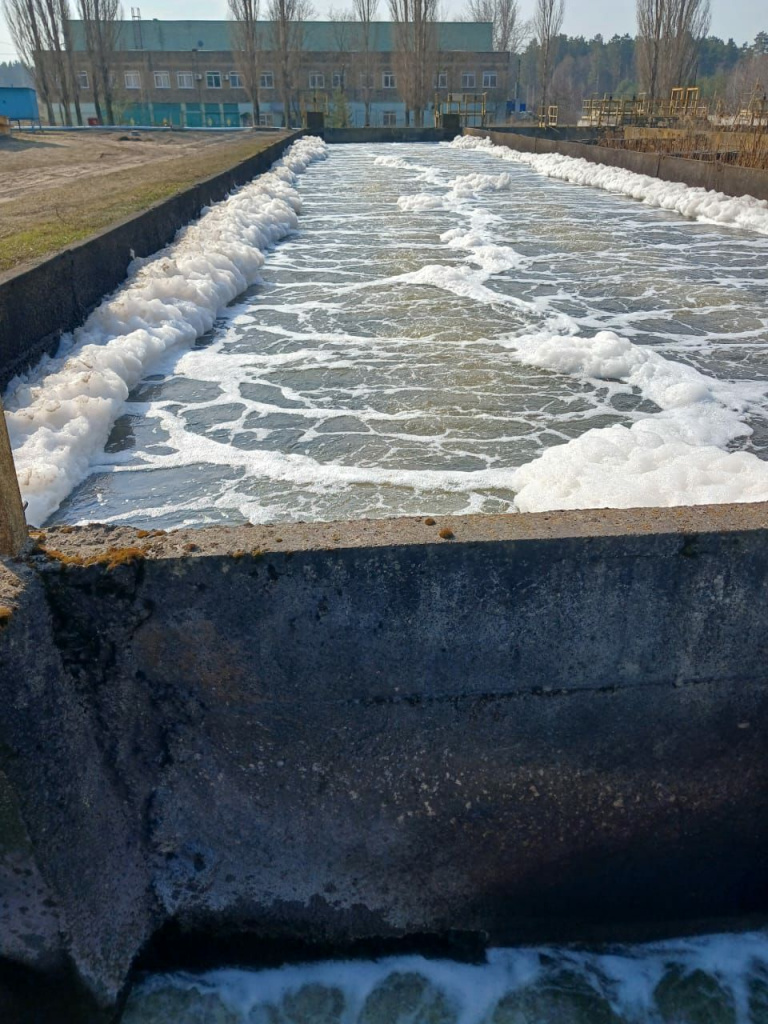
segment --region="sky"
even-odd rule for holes
[[[588,38],[600,32],[607,39],[614,34],[635,33],[635,0],[565,0],[566,13],[563,30],[570,35],[583,35]],[[768,8],[759,0],[712,0],[712,34],[726,40],[731,36],[739,44],[752,41],[759,31],[768,29]],[[148,0],[134,0],[134,5],[139,4],[143,18],[180,19],[209,19],[226,17],[226,0]],[[0,17],[0,61],[13,60],[14,55],[8,31],[4,21]],[[326,17],[332,7],[342,9],[351,6],[349,0],[313,0],[318,18]],[[465,0],[442,0],[443,14],[447,21],[460,14],[466,6]],[[521,14],[530,18],[536,0],[520,0]],[[380,14],[384,16],[387,0],[379,0]],[[131,3],[124,6],[126,15],[130,16]]]

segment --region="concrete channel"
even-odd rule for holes
[[[768,552],[765,505],[418,520],[183,530],[166,535],[99,526],[50,529],[21,560],[5,562],[0,575],[0,663],[3,667],[4,712],[0,726],[2,957],[6,975],[35,971],[69,986],[89,1014],[118,1006],[134,966],[168,966],[188,955],[193,961],[260,960],[275,943],[309,955],[419,941],[447,950],[521,941],[647,937],[766,913],[768,897],[762,866],[768,854],[768,665],[764,607]]]
[[[98,525],[42,530],[20,551],[18,524],[0,533],[7,557],[0,562],[0,919],[0,1020],[115,1020],[136,970],[413,948],[477,957],[485,946],[528,941],[639,939],[765,919],[768,903],[764,866],[768,852],[768,649],[764,600],[768,567],[768,506],[764,504],[200,529],[168,533]],[[13,505],[8,455],[0,442],[3,500]]]
[[[558,132],[542,130],[517,131],[470,128],[464,130],[464,134],[488,138],[493,144],[524,152],[542,154],[553,153],[619,168],[667,181],[681,183],[691,187],[698,187],[732,196],[752,196],[757,199],[768,200],[768,171],[735,166],[721,161],[708,161],[614,148],[595,144],[595,132],[586,129],[581,132]]]

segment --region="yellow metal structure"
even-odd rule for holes
[[[443,119],[446,114],[458,115],[462,127],[480,127],[486,125],[487,93],[449,93],[443,96],[436,94],[434,107],[435,115],[435,126],[440,128],[443,124]]]
[[[543,106],[539,108],[538,123],[539,127],[556,127],[558,123],[558,115],[559,109],[557,105],[549,105],[545,108]]]
[[[300,110],[302,119],[302,123],[306,125],[306,116],[307,112],[323,113],[326,117],[329,113],[330,105],[329,96],[326,91],[319,89],[303,91],[300,96]]]
[[[630,99],[615,99],[610,95],[583,101],[581,125],[602,128],[619,127],[627,125],[671,127],[684,122],[689,123],[707,120],[709,107],[701,102],[700,89],[695,87],[677,87],[672,89],[669,100],[651,100],[643,93]]]

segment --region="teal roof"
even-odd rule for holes
[[[129,20],[119,22],[118,49],[173,52],[197,50],[226,51],[231,49],[231,22],[226,20],[186,21],[151,19],[136,23]],[[437,24],[439,48],[444,51],[454,50],[480,52],[492,51],[492,24],[483,22],[445,22]],[[353,49],[355,24],[323,21],[311,21],[304,24],[304,50],[319,52],[337,51],[342,48],[339,44],[340,25],[348,36],[343,49]],[[371,24],[371,49],[381,52],[390,52],[392,48],[392,22],[379,22]],[[82,21],[73,20],[71,23],[74,49],[85,50]],[[269,49],[271,22],[260,22],[262,48]]]

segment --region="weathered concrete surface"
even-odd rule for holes
[[[699,187],[733,196],[749,195],[759,199],[768,200],[768,171],[737,167],[717,161],[705,161],[638,152],[545,137],[529,133],[466,128],[463,134],[489,138],[494,144],[525,152],[556,153],[610,166],[614,166],[669,181],[680,182],[693,187]]]
[[[0,556],[14,555],[18,553],[26,541],[27,532],[24,514],[7,427],[2,404],[0,399]]]
[[[286,133],[272,145],[244,161],[101,232],[28,270],[0,275],[0,389],[15,375],[29,369],[45,352],[54,353],[62,333],[76,328],[104,296],[122,283],[132,258],[150,256],[172,241],[179,229],[197,217],[206,206],[223,199],[232,191],[266,170],[302,132]]]
[[[0,720],[0,759],[11,855],[32,872],[24,883],[35,925],[13,912],[13,934],[0,933],[1,957],[77,983],[93,1005],[114,1005],[136,957],[157,965],[178,936],[204,937],[210,957],[263,940],[300,940],[321,950],[414,935],[472,934],[491,943],[656,934],[768,911],[764,865],[768,851],[768,636],[764,614],[768,556],[768,507],[758,505],[699,508],[189,530],[167,535],[104,527],[47,530],[23,563],[8,563],[0,584],[0,602],[12,610],[0,633],[4,713]]]
[[[429,127],[418,128],[401,126],[358,128],[333,128],[326,126],[322,132],[324,140],[331,144],[358,143],[385,143],[430,142],[449,141],[455,137],[457,132],[439,128]]]
[[[544,127],[540,127],[536,124],[515,124],[513,125],[489,125],[486,130],[502,134],[512,134],[525,137],[547,139],[561,141],[574,141],[588,143],[594,143],[600,136],[605,134],[607,129],[598,129],[593,127],[573,125],[563,125]]]

